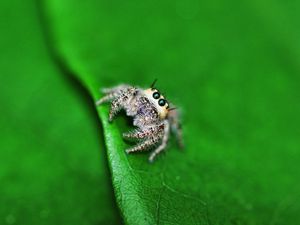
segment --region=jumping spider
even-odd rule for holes
[[[149,157],[149,161],[152,162],[156,156],[166,148],[170,134],[170,130],[176,135],[179,146],[183,148],[182,139],[182,135],[177,111],[173,108],[170,108],[168,102],[160,92],[154,87],[156,80],[155,80],[149,89],[143,89],[125,84],[120,85],[115,87],[102,89],[105,96],[100,99],[96,102],[96,106],[106,102],[111,102],[111,106],[109,114],[109,121],[111,122],[116,114],[122,109],[124,109],[127,116],[133,117],[133,125],[138,128],[128,133],[124,133],[123,136],[126,139],[138,139],[139,141],[137,145],[126,150],[127,153],[149,150],[151,148],[156,147]]]

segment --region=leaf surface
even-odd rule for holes
[[[300,48],[299,39],[300,29],[296,22],[300,19],[296,11],[298,3],[285,4],[275,1],[243,3],[239,1],[224,2],[172,1],[104,1],[48,0],[44,6],[53,40],[53,44],[64,63],[85,86],[95,101],[100,97],[99,88],[125,83],[148,87],[155,77],[159,79],[158,88],[168,94],[168,99],[181,108],[186,149],[179,152],[174,141],[171,142],[165,155],[160,156],[154,164],[147,163],[148,153],[127,155],[124,150],[129,146],[122,140],[122,133],[132,129],[131,121],[121,115],[111,124],[107,123],[109,105],[97,107],[103,126],[115,194],[126,224],[292,224],[299,220],[299,163],[300,158],[299,149],[299,64]]]
[[[85,93],[78,83],[66,76],[49,54],[45,41],[36,1],[32,0],[21,1],[13,0],[11,1],[1,1],[0,6],[1,19],[0,24],[1,29],[0,44],[1,53],[0,58],[0,125],[1,129],[0,146],[0,224],[21,224],[25,225],[44,224],[62,224],[66,225],[83,224],[117,224],[119,220],[119,214],[111,188],[106,160],[103,156],[103,143],[98,121]]]

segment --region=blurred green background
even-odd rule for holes
[[[32,0],[13,0],[0,2],[1,27],[0,94],[1,111],[0,124],[1,131],[0,146],[0,224],[211,224],[271,224],[300,224],[300,168],[299,136],[300,132],[300,76],[300,3],[296,1],[198,1],[194,0],[160,1]],[[147,161],[148,154],[125,155],[124,150],[129,144],[122,141],[121,133],[133,128],[122,114],[112,125],[107,123],[108,106],[99,107],[97,113],[93,101],[100,97],[99,88],[116,85],[122,82],[146,87],[158,77],[158,88],[167,94],[168,99],[181,108],[186,149],[181,153],[172,139],[166,154],[160,156],[152,166]]]
[[[78,83],[72,81],[52,59],[47,48],[36,1],[2,1],[0,5],[1,25],[1,58],[0,62],[1,74],[1,93],[0,97],[1,109],[0,125],[1,129],[0,150],[0,224],[116,224],[120,219],[115,203],[103,145],[103,139],[101,135],[101,126],[93,109],[93,104],[85,92]]]

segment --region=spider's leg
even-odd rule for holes
[[[111,122],[116,114],[121,110],[122,106],[122,100],[121,96],[119,96],[114,100],[112,101],[111,106],[109,113],[109,121]]]
[[[140,138],[140,139],[145,137],[145,130],[135,129],[135,130],[124,133],[123,134],[123,138],[128,139]]]
[[[109,114],[109,119],[110,123],[112,121],[114,116],[123,108],[128,104],[136,94],[137,93],[137,89],[133,87],[130,87],[125,90],[121,90],[119,95],[113,100],[111,104],[111,108]]]
[[[101,89],[102,93],[106,94],[103,97],[96,101],[96,104],[97,106],[103,104],[101,103],[109,102],[116,98],[120,95],[121,95],[123,90],[123,92],[130,87],[129,86],[129,85],[122,84],[112,88],[105,88]]]
[[[122,91],[120,90],[125,90],[130,87],[130,86],[126,84],[122,84],[115,87],[109,88],[101,88],[100,91],[105,94],[115,93],[119,93]]]
[[[140,129],[136,129],[132,131],[125,133],[123,133],[123,137],[127,139],[141,139],[146,138],[152,136],[158,136],[161,131],[163,131],[164,127],[164,125],[162,124],[157,126],[153,126],[147,127],[148,128],[142,130]]]
[[[180,122],[178,113],[175,109],[174,111],[169,112],[168,118],[171,128],[172,132],[175,133],[177,141],[178,144],[180,148],[184,148],[182,133],[181,123]]]
[[[164,150],[167,145],[169,137],[170,131],[169,133],[170,127],[169,122],[167,119],[164,124],[164,131],[163,135],[162,142],[151,154],[148,161],[153,162],[154,158],[161,152]]]
[[[133,147],[126,150],[127,153],[131,153],[135,152],[148,150],[148,149],[154,145],[155,145],[159,142],[160,138],[158,137],[153,137],[149,138]]]
[[[110,102],[111,101],[119,95],[116,93],[111,93],[109,94],[108,94],[104,96],[98,100],[96,101],[96,105],[98,106],[106,102]]]

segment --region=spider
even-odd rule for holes
[[[130,153],[147,150],[155,148],[150,155],[149,162],[153,162],[154,158],[166,148],[171,131],[176,135],[179,147],[183,148],[181,127],[176,108],[170,108],[168,102],[160,92],[155,87],[156,79],[148,89],[143,89],[126,84],[122,84],[115,87],[101,89],[105,96],[99,99],[96,103],[97,106],[107,102],[111,102],[111,106],[109,114],[109,122],[113,121],[114,117],[120,110],[124,109],[127,116],[133,117],[133,125],[138,127],[134,130],[123,134],[123,138],[130,140],[138,140],[138,144],[126,150],[127,153]]]

